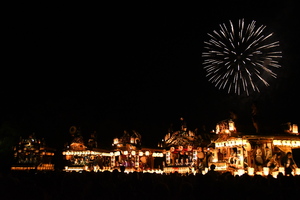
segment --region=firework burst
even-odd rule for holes
[[[281,67],[278,60],[281,58],[281,51],[278,50],[279,46],[279,41],[272,41],[272,37],[273,33],[267,34],[263,34],[266,26],[262,25],[256,28],[255,21],[253,21],[249,24],[245,24],[244,19],[240,19],[237,24],[233,24],[231,20],[227,26],[225,23],[219,25],[220,29],[217,31],[215,30],[211,33],[207,33],[210,39],[204,43],[205,52],[201,53],[204,60],[203,64],[210,82],[212,82],[217,88],[226,90],[230,93],[235,93],[239,95],[245,93],[248,95],[252,92],[260,92],[260,88],[269,86],[269,80],[278,77],[274,70]]]

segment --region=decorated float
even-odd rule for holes
[[[18,144],[14,148],[14,155],[15,163],[12,165],[11,170],[15,171],[25,171],[29,170],[46,171],[53,171],[54,169],[54,164],[52,164],[52,159],[54,155],[55,149],[50,148],[46,146],[45,141],[44,139],[37,139],[34,133],[27,138],[23,138],[21,137]]]
[[[110,169],[111,155],[109,151],[104,149],[99,149],[97,143],[96,132],[92,133],[86,145],[81,134],[81,132],[76,126],[72,126],[69,131],[71,135],[72,139],[71,144],[67,145],[62,153],[65,161],[64,171],[68,172],[75,171],[79,172],[82,171],[95,171],[108,170]]]
[[[293,123],[283,134],[269,134],[265,135],[261,134],[252,134],[247,135],[237,132],[233,120],[225,120],[218,123],[216,127],[216,133],[218,136],[214,142],[214,148],[210,151],[211,157],[208,168],[213,164],[216,166],[215,170],[220,171],[230,171],[235,174],[242,174],[247,173],[250,175],[258,174],[263,175],[270,175],[276,176],[280,172],[284,174],[289,167],[292,171],[292,174],[300,175],[300,171],[292,157],[288,159],[288,155],[292,153],[294,149],[300,149],[300,138],[297,125]]]
[[[131,131],[125,131],[121,137],[117,137],[113,139],[113,150],[111,153],[111,168],[120,170],[123,169],[127,172],[137,171],[150,172],[161,172],[162,164],[164,155],[162,149],[148,148],[142,147],[141,143],[142,139],[141,135],[137,131],[133,130]]]
[[[179,130],[173,131],[171,127],[163,140],[162,147],[166,149],[164,151],[165,155],[164,172],[168,174],[168,173],[172,173],[176,172],[181,173],[191,173],[189,172],[195,173],[199,165],[202,166],[205,156],[201,146],[203,142],[202,136],[198,135],[196,131],[188,130],[186,123],[182,117],[181,120],[181,125]]]

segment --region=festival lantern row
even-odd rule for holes
[[[144,164],[147,164],[147,161],[150,159],[154,160],[156,158],[163,158],[164,154],[161,152],[146,150],[130,151],[124,150],[126,151],[118,151],[106,152],[98,150],[91,151],[89,150],[81,151],[77,151],[67,150],[62,153],[65,157],[65,161],[69,161],[67,165],[65,166],[64,171],[103,171],[108,170],[119,169],[120,166],[124,166],[127,170],[133,171],[140,170]],[[152,170],[154,168],[150,163],[148,169]]]
[[[249,145],[249,142],[247,140],[239,138],[234,139],[220,142],[215,142],[215,146],[217,147],[221,147],[228,146],[226,147],[239,146],[245,146]],[[275,139],[271,142],[273,142],[273,145],[278,146],[283,146],[295,148],[299,148],[300,146],[300,140],[286,139],[281,140],[279,139]]]
[[[147,149],[134,150],[128,151],[129,150],[111,152],[111,169],[119,168],[119,167],[123,166],[128,170],[132,171],[136,171],[151,170],[155,168],[161,168],[162,166],[161,159],[164,158],[164,153],[159,149],[151,149],[147,148]],[[156,161],[159,160],[161,161]]]

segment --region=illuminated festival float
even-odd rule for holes
[[[162,172],[161,167],[162,169],[164,155],[162,149],[146,148],[141,146],[141,135],[137,131],[133,130],[131,132],[125,131],[122,137],[113,139],[113,150],[111,153],[112,158],[111,159],[111,168],[120,170],[122,168],[128,172],[133,171]]]
[[[265,176],[270,175],[277,177],[278,173],[296,175],[300,175],[300,170],[293,158],[293,153],[296,149],[300,150],[300,137],[297,124],[286,123],[283,133],[269,134],[256,133],[250,134],[245,134],[237,130],[234,120],[228,119],[218,122],[214,131],[210,133],[198,134],[197,128],[193,131],[188,129],[184,120],[181,118],[180,128],[174,132],[172,126],[159,144],[157,148],[147,148],[142,146],[142,136],[136,131],[125,131],[121,137],[114,137],[111,149],[99,149],[97,143],[97,136],[95,132],[91,134],[89,139],[85,142],[78,127],[72,126],[69,131],[72,138],[70,143],[66,144],[62,153],[65,164],[63,171],[69,172],[92,171],[96,172],[117,170],[127,172],[150,172],[170,174],[170,173],[191,174],[201,173],[205,175],[214,164],[215,171],[224,172],[230,172],[235,175],[241,175],[245,173],[252,175],[256,174]],[[18,145],[14,148],[15,152],[15,163],[10,169],[14,171],[19,170],[26,171],[30,170],[43,171],[54,171],[54,165],[52,159],[56,150],[46,147],[44,139],[38,140],[33,133],[26,139],[20,138]]]
[[[115,169],[119,170],[126,169],[126,172],[139,171],[149,171],[153,172],[154,168],[157,171],[162,167],[163,157],[162,149],[144,148],[141,147],[141,135],[137,132],[133,130],[131,135],[128,131],[124,131],[123,137],[113,139],[112,149],[99,149],[97,146],[96,134],[94,132],[88,141],[88,145],[85,145],[83,138],[79,130],[74,125],[69,129],[73,139],[69,146],[68,144],[62,154],[66,163],[64,171],[96,171],[94,172],[103,171],[111,171]]]
[[[85,144],[80,130],[75,126],[71,126],[69,131],[72,137],[71,144],[67,145],[62,153],[66,162],[65,171],[96,171],[110,169],[111,155],[109,151],[103,149],[99,149],[97,143],[96,133],[94,132],[88,140],[87,145]]]
[[[213,143],[215,144],[215,148],[210,151],[209,167],[213,164],[216,166],[215,171],[228,171],[240,175],[246,173],[250,175],[258,174],[267,176],[266,175],[272,174],[275,178],[279,172],[285,174],[287,165],[292,168],[292,174],[300,174],[299,168],[292,162],[287,159],[288,154],[293,152],[293,149],[300,149],[300,140],[297,124],[291,124],[283,134],[264,135],[260,134],[245,135],[241,133],[237,132],[233,120],[225,120],[220,122],[216,126],[216,133],[218,137]]]
[[[14,153],[15,163],[11,168],[11,170],[20,170],[25,171],[29,170],[48,171],[53,171],[54,169],[54,164],[52,164],[52,159],[54,155],[55,149],[50,148],[46,146],[45,141],[44,139],[40,139],[42,140],[36,138],[34,133],[27,138],[26,139],[20,138],[19,143],[14,148]]]
[[[180,130],[173,131],[171,127],[169,131],[166,135],[161,146],[166,149],[165,152],[165,160],[164,173],[171,173],[175,172],[183,173],[196,172],[197,166],[201,166],[205,156],[205,154],[202,149],[203,141],[202,137],[194,131],[188,130],[185,122],[183,118],[181,118],[181,125]]]
[[[214,165],[216,171],[223,172],[230,172],[236,175],[240,175],[247,173],[250,175],[260,174],[265,176],[270,174],[275,177],[279,172],[286,173],[285,162],[287,155],[295,149],[300,149],[300,137],[298,133],[298,126],[295,124],[288,124],[287,128],[283,134],[264,135],[256,133],[254,134],[244,134],[237,131],[234,120],[228,119],[218,122],[215,131],[208,134],[209,136],[197,133],[197,129],[193,131],[188,129],[183,118],[180,118],[181,124],[179,130],[173,131],[172,126],[162,141],[158,144],[158,148],[150,148],[142,147],[142,137],[136,130],[125,131],[121,137],[114,137],[111,149],[101,149],[97,148],[96,135],[92,134],[86,146],[79,130],[75,127],[70,127],[70,132],[73,138],[71,144],[67,146],[63,154],[66,161],[65,171],[111,171],[115,170],[129,172],[137,171],[142,172],[149,172],[164,173],[168,174],[176,172],[183,174],[207,173],[211,166]],[[300,174],[299,168],[295,165],[292,174]]]

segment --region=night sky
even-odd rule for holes
[[[140,3],[110,3],[94,5],[66,4],[62,5],[14,5],[8,8],[2,24],[2,40],[5,44],[0,76],[1,89],[0,124],[7,123],[19,130],[21,135],[25,137],[34,132],[38,138],[44,137],[49,145],[58,148],[69,139],[69,127],[73,125],[79,126],[86,140],[91,132],[97,131],[100,147],[110,146],[114,137],[122,135],[124,130],[137,130],[142,136],[144,146],[155,146],[166,134],[171,123],[176,127],[180,117],[185,117],[188,128],[210,131],[218,121],[229,118],[231,111],[237,114],[243,132],[254,132],[251,122],[251,106],[254,102],[258,106],[260,118],[267,130],[273,131],[274,127],[286,122],[291,122],[300,125],[299,108],[299,27],[299,10],[294,2],[288,0],[279,3],[275,1],[244,1],[215,1],[208,4],[172,3],[154,3],[147,1]],[[278,71],[278,78],[271,81],[270,86],[259,93],[248,96],[239,96],[218,90],[205,77],[206,73],[202,65],[203,42],[208,39],[207,33],[217,29],[219,24],[243,18],[248,21],[256,20],[258,25],[267,25],[266,32],[274,32],[274,38],[280,41],[283,57],[281,61],[282,68]]]

